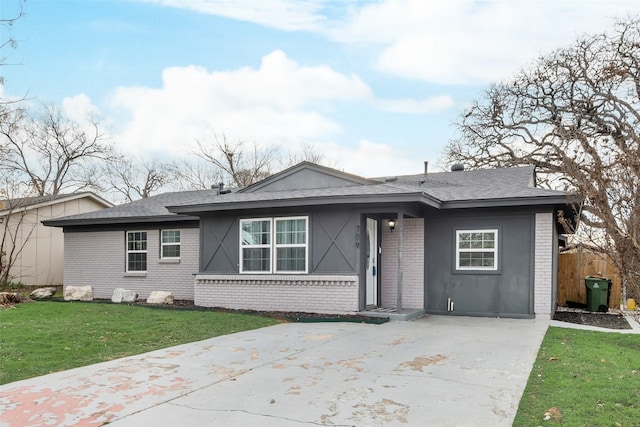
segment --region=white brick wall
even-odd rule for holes
[[[64,238],[65,263],[64,268],[64,286],[92,285],[96,299],[110,299],[114,289],[120,287],[132,290],[139,294],[139,299],[146,299],[152,291],[172,291],[176,300],[194,300],[193,275],[199,271],[199,230],[195,228],[181,229],[181,258],[179,263],[164,262],[160,259],[159,230],[147,230],[147,273],[142,276],[133,276],[125,274],[125,231],[116,231],[65,233]]]
[[[334,276],[326,275],[321,276],[307,275],[248,275],[198,275],[195,279],[195,304],[199,306],[265,311],[296,311],[314,313],[345,314],[358,312],[358,277],[339,275]]]
[[[553,213],[536,213],[535,218],[535,250],[534,273],[534,312],[537,317],[547,318],[551,316],[552,311],[553,269]]]
[[[413,308],[424,309],[424,218],[404,218],[403,247],[403,259],[402,263],[403,271],[402,304],[404,308]],[[399,231],[397,227],[392,233],[383,223],[381,245],[382,249],[381,270],[381,307],[392,308],[396,307],[397,295],[398,236]]]

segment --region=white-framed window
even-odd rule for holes
[[[175,259],[180,258],[181,248],[181,235],[180,230],[161,230],[161,259]]]
[[[127,234],[126,259],[126,272],[146,272],[147,268],[147,231],[129,231]]]
[[[307,217],[290,217],[288,218],[275,218],[275,272],[280,272],[307,273],[307,223],[308,225]]]
[[[271,218],[260,218],[258,219],[244,219],[240,220],[240,240],[241,244],[240,253],[240,272],[264,273],[271,272]]]
[[[288,217],[245,219],[240,220],[240,273],[307,273],[308,255],[308,216]]]
[[[475,230],[456,230],[456,270],[487,270],[494,271],[498,269],[498,229],[477,229]]]

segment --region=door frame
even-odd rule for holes
[[[377,218],[366,216],[365,248],[366,248],[364,269],[365,307],[371,306],[380,307],[380,295],[381,297],[380,283],[380,222]],[[373,235],[373,241],[369,240]]]

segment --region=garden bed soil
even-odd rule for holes
[[[618,313],[595,313],[583,311],[568,311],[563,310],[555,312],[554,320],[577,324],[593,326],[609,329],[632,329],[625,317]]]
[[[285,322],[349,322],[379,324],[389,322],[389,318],[383,317],[384,318],[358,315],[330,314],[324,314],[300,312],[286,312],[243,310],[235,310],[218,307],[207,307],[195,306],[192,300],[174,300],[174,304],[149,304],[142,300],[131,303],[114,303],[110,300],[95,299],[84,303],[129,304],[157,309],[170,310],[185,310],[208,311],[235,313],[267,317],[279,320]],[[75,301],[66,301],[61,298],[53,298],[48,301],[67,303]]]
[[[357,315],[333,314],[326,314],[299,312],[258,311],[254,310],[235,310],[218,307],[211,308],[195,306],[192,301],[184,300],[176,300],[173,305],[165,306],[161,306],[167,308],[177,308],[199,310],[206,310],[222,312],[238,313],[268,317],[283,321],[296,322],[348,322],[381,324],[390,320],[387,318],[382,318]],[[137,305],[150,305],[143,302],[136,302]]]

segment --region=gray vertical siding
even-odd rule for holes
[[[200,273],[230,274],[239,273],[239,218],[252,218],[305,215],[309,217],[309,274],[357,274],[359,266],[358,231],[361,219],[360,213],[343,207],[336,207],[336,209],[322,209],[291,213],[272,213],[258,212],[253,215],[246,215],[239,217],[233,213],[202,216],[200,224],[202,248],[200,266]]]

